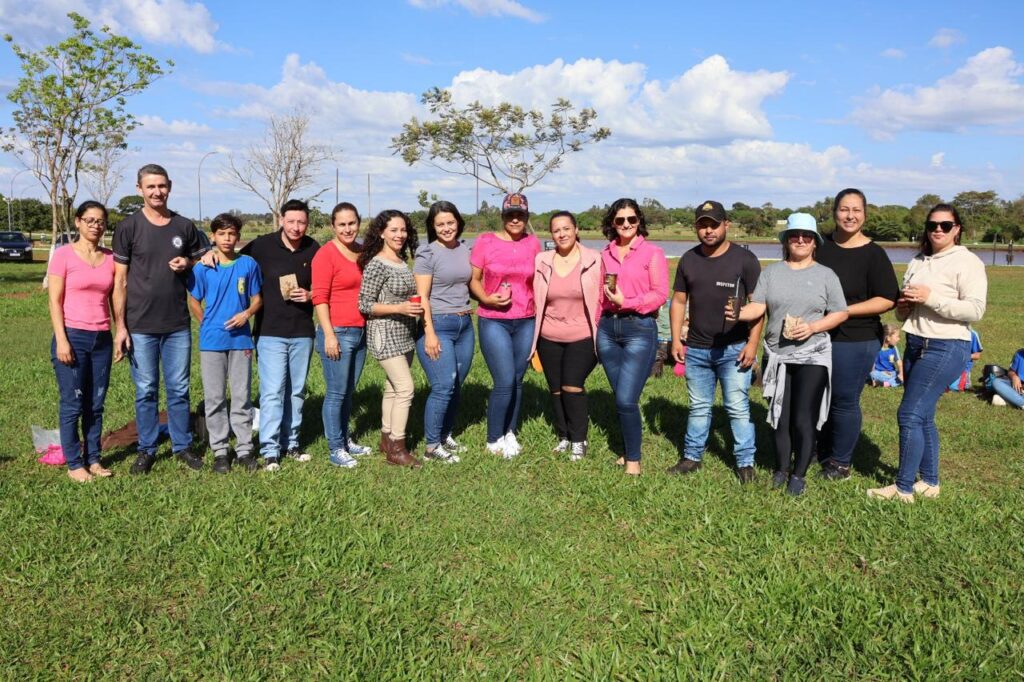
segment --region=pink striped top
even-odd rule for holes
[[[611,241],[601,252],[603,272],[617,274],[617,289],[625,295],[623,303],[620,307],[606,297],[603,302],[602,310],[612,313],[632,311],[643,314],[656,312],[668,298],[668,267],[666,258],[662,249],[638,235],[632,241],[624,259],[619,260],[619,249],[616,241]]]

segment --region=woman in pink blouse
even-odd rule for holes
[[[54,334],[51,348],[52,360],[60,396],[59,411],[60,438],[70,478],[77,482],[87,482],[96,477],[108,477],[113,474],[100,463],[104,403],[109,381],[113,350],[110,319],[110,305],[114,282],[114,265],[112,252],[100,245],[107,223],[107,209],[97,201],[86,201],[79,206],[75,214],[75,223],[79,239],[54,251],[47,270],[49,309]]]
[[[514,432],[517,427],[522,394],[522,380],[529,362],[535,325],[535,309],[533,291],[534,261],[541,248],[539,240],[527,231],[529,215],[526,196],[517,193],[505,196],[502,209],[503,231],[496,233],[486,233],[477,238],[471,252],[472,275],[469,289],[478,302],[478,332],[480,348],[492,377],[493,386],[487,406],[487,451],[509,459],[518,455],[521,449]]]
[[[611,205],[602,222],[602,231],[610,241],[601,254],[605,276],[604,299],[597,337],[597,350],[614,393],[625,449],[624,463],[627,474],[640,475],[642,424],[639,408],[639,398],[654,361],[657,347],[657,313],[668,297],[667,263],[663,250],[644,239],[648,235],[644,215],[634,199],[620,198]]]
[[[549,218],[549,227],[556,249],[537,254],[533,284],[536,312],[533,347],[539,356],[552,397],[556,431],[560,439],[554,452],[569,452],[570,461],[577,461],[586,456],[589,419],[585,381],[597,364],[596,345],[597,327],[601,312],[602,288],[601,258],[599,253],[579,243],[576,220],[572,213],[560,210]]]

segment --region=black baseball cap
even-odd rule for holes
[[[695,211],[695,222],[699,221],[704,217],[710,218],[717,223],[721,223],[728,220],[727,214],[722,204],[716,201],[708,200],[699,205]]]

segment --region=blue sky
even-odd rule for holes
[[[197,162],[207,151],[218,151],[203,166],[203,204],[206,214],[228,209],[261,210],[260,199],[228,183],[223,165],[232,153],[238,160],[260,136],[268,116],[300,107],[311,115],[315,139],[337,150],[337,162],[324,165],[317,187],[330,187],[322,203],[333,204],[335,167],[341,172],[341,195],[367,210],[366,175],[373,177],[373,208],[414,208],[419,188],[472,208],[474,183],[427,168],[409,168],[389,152],[389,140],[412,115],[425,116],[417,96],[431,86],[451,87],[458,101],[510,101],[542,109],[561,96],[598,110],[600,123],[612,128],[612,138],[569,158],[563,168],[529,192],[532,207],[581,209],[623,196],[652,197],[674,207],[709,199],[791,207],[811,202],[851,185],[864,189],[872,203],[910,203],[926,192],[949,198],[966,189],[994,189],[1005,199],[1024,193],[1024,41],[1024,2],[781,3],[575,2],[544,3],[520,0],[400,0],[336,5],[298,0],[287,3],[163,0],[0,0],[0,30],[26,46],[58,41],[67,30],[66,11],[75,10],[138,41],[152,55],[175,60],[175,72],[129,104],[144,124],[131,138],[130,168],[152,161],[168,166],[175,184],[172,199],[183,213],[195,215]],[[0,45],[0,88],[5,92],[20,75],[15,58]],[[18,160],[0,155],[0,190],[6,194]],[[17,179],[15,195],[42,195],[26,172]],[[0,105],[0,125],[10,121],[10,106]],[[129,176],[113,198],[132,192]]]

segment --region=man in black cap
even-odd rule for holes
[[[721,382],[724,405],[730,420],[739,481],[746,484],[754,480],[755,429],[750,417],[748,393],[763,321],[750,325],[725,316],[726,302],[732,299],[736,310],[747,301],[758,281],[760,268],[757,258],[748,250],[733,244],[727,238],[729,220],[724,207],[716,201],[705,201],[695,210],[695,228],[700,244],[684,254],[677,267],[670,313],[673,358],[678,362],[685,362],[690,407],[683,456],[668,472],[674,474],[687,474],[699,470],[712,421],[711,411],[717,383]],[[685,347],[680,333],[689,300],[689,329]]]

